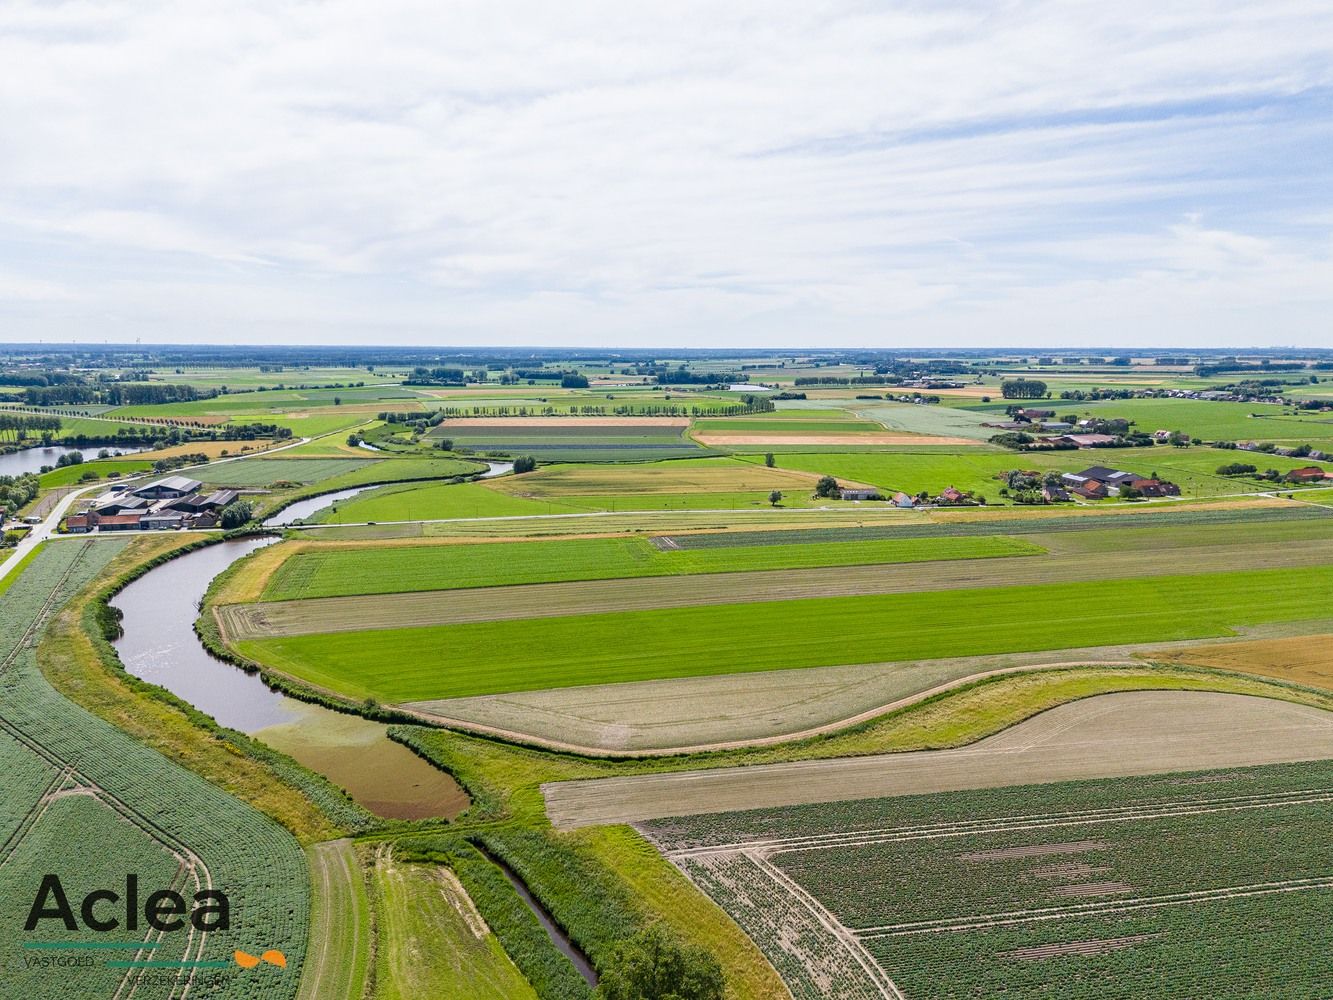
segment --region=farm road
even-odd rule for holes
[[[1306,706],[1246,696],[1200,692],[1137,692],[1103,695],[1060,706],[966,748],[544,784],[548,816],[558,829],[642,821],[648,819],[800,804],[1072,780],[1198,770],[1333,758],[1333,714]]]

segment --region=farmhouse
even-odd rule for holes
[[[197,493],[202,486],[202,482],[181,476],[171,476],[157,482],[148,484],[133,492],[135,496],[147,499],[174,499]]]
[[[74,533],[78,534],[90,532],[95,523],[96,514],[88,514],[86,515],[72,515],[66,518],[65,525],[65,530],[70,533]]]
[[[1173,482],[1152,478],[1137,478],[1131,481],[1128,485],[1137,490],[1144,496],[1149,497],[1180,496],[1180,487]]]
[[[894,494],[892,498],[892,502],[895,507],[904,508],[911,508],[915,506],[915,502],[914,498],[903,492],[899,491]]]
[[[1090,480],[1098,482],[1110,489],[1117,489],[1122,486],[1131,484],[1134,480],[1146,478],[1131,472],[1123,471],[1100,466],[1093,466],[1074,474],[1066,474],[1063,478],[1067,480],[1072,478],[1077,481],[1082,480]]]
[[[1023,408],[1018,410],[1018,414],[1030,421],[1041,421],[1055,416],[1055,411],[1044,409],[1035,409]]]
[[[1080,482],[1070,482],[1071,477],[1065,475],[1064,480],[1069,484],[1068,492],[1078,495],[1086,499],[1098,500],[1107,498],[1110,494],[1108,488],[1103,484],[1094,480],[1084,480]]]
[[[840,489],[840,498],[843,500],[875,500],[881,498],[881,494],[875,489],[845,488]]]
[[[139,519],[139,527],[145,530],[173,530],[183,527],[185,523],[185,516],[179,512],[164,510],[145,515]]]
[[[1171,435],[1171,431],[1163,429],[1158,429],[1153,432],[1152,437],[1155,443],[1165,443],[1169,441]]]
[[[193,514],[202,513],[208,511],[219,511],[235,500],[239,494],[234,490],[219,490],[213,493],[206,495],[195,493],[168,501],[164,506],[170,509]]]
[[[1284,477],[1287,482],[1302,483],[1319,482],[1326,478],[1325,470],[1317,466],[1309,466],[1289,471]]]
[[[958,505],[970,503],[972,499],[971,493],[961,491],[950,484],[937,498],[937,503],[944,505]]]
[[[133,530],[139,530],[142,514],[126,514],[103,516],[98,516],[96,527],[99,532]]]
[[[1048,503],[1057,503],[1070,502],[1071,498],[1068,492],[1059,486],[1047,485],[1042,488],[1042,497]]]

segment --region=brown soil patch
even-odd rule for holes
[[[1110,939],[1092,939],[1080,941],[1057,943],[1017,949],[999,953],[999,957],[1031,961],[1071,955],[1086,956],[1094,956],[1129,947],[1159,936],[1159,934],[1142,934]]]
[[[1134,891],[1134,887],[1122,882],[1114,881],[1065,885],[1056,887],[1051,890],[1052,894],[1063,897],[1092,897],[1121,894]]]
[[[1333,635],[1324,634],[1220,644],[1192,646],[1161,653],[1152,652],[1145,654],[1156,661],[1202,666],[1266,676],[1333,690]]]
[[[801,435],[797,434],[754,434],[700,433],[694,435],[695,440],[706,446],[813,445],[853,446],[860,445],[916,445],[979,446],[982,442],[964,438],[909,434],[875,433]]]

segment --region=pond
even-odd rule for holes
[[[277,540],[271,537],[232,540],[197,549],[154,568],[122,590],[110,603],[122,613],[123,636],[114,643],[127,672],[167,689],[226,726],[250,734],[328,778],[370,811],[388,818],[414,819],[437,816],[454,818],[468,806],[467,795],[453,778],[386,736],[386,725],[300,701],[269,688],[259,677],[211,655],[200,642],[193,627],[210,581],[235,561]]]

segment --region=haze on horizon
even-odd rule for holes
[[[1311,0],[1153,4],[1145,2],[878,3],[584,4],[371,2],[108,5],[14,0],[0,28],[0,341],[684,346],[1328,346],[1333,308],[1333,6]]]

